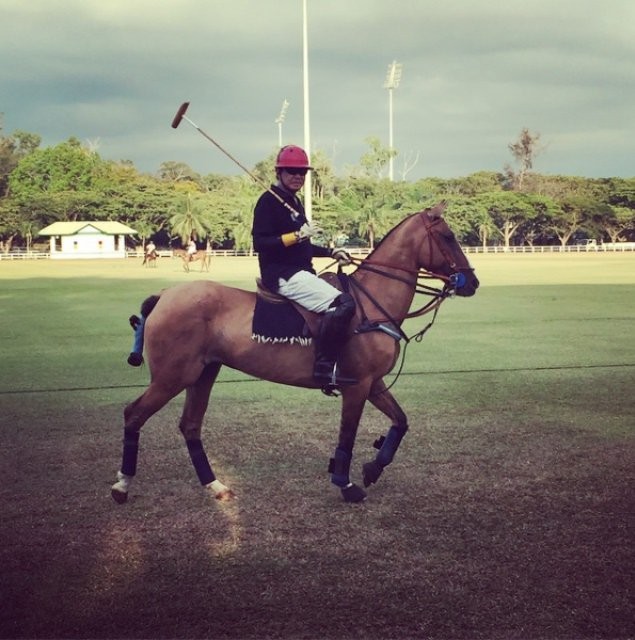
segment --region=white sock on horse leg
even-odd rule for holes
[[[216,499],[222,500],[231,498],[234,494],[228,487],[219,481],[220,480],[215,479],[210,483],[204,486],[205,488],[211,491]]]
[[[132,476],[125,475],[121,471],[117,471],[117,482],[112,486],[112,490],[115,490],[124,493],[128,493],[130,484],[132,480]]]

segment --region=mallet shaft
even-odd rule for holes
[[[265,184],[232,155],[188,117],[185,114],[189,106],[189,102],[184,102],[179,108],[172,122],[172,128],[177,128],[182,120],[185,120],[218,149],[238,166],[260,186],[272,195],[286,208],[295,216],[299,216],[299,212],[296,210],[278,194]]]

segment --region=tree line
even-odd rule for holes
[[[539,150],[539,135],[523,128],[518,139],[507,146],[513,160],[499,172],[483,171],[463,177],[446,179],[430,177],[414,181],[390,181],[386,176],[389,159],[397,153],[382,145],[377,138],[367,138],[368,149],[357,165],[347,169],[344,175],[335,175],[330,158],[320,150],[313,154],[312,209],[329,242],[371,247],[405,216],[442,200],[447,201],[446,217],[463,245],[563,245],[587,238],[613,242],[635,240],[635,178],[592,178],[538,174],[532,169]],[[39,134],[17,131],[10,135],[0,135],[0,248],[6,251],[15,246],[30,248],[41,229],[56,221],[91,220],[117,220],[137,230],[140,245],[152,238],[159,247],[178,247],[191,236],[202,246],[250,252],[252,212],[262,188],[246,175],[197,174],[185,162],[165,161],[154,175],[139,172],[131,162],[102,160],[96,150],[72,137],[54,146],[42,148]],[[252,173],[267,185],[274,179],[274,151],[253,168]]]

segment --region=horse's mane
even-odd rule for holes
[[[397,230],[414,216],[422,212],[419,212],[409,214],[403,219],[384,236],[375,247],[373,250],[366,258],[367,259],[371,258],[375,252],[379,250],[387,239],[391,237]]]

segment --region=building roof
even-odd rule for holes
[[[138,234],[135,230],[122,223],[115,221],[64,221],[62,222],[56,222],[39,231],[39,236],[63,236],[90,233],[97,233],[105,235],[129,235]]]

